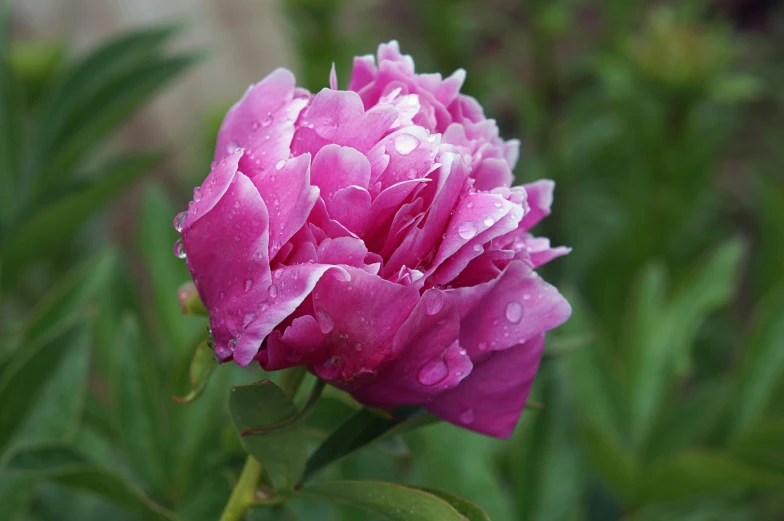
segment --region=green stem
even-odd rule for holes
[[[261,464],[256,461],[252,456],[248,456],[245,465],[219,521],[240,521],[244,516],[248,508],[255,503],[255,496],[257,485],[261,476],[262,470]]]
[[[241,521],[249,507],[253,506],[258,503],[255,498],[258,485],[262,472],[262,465],[249,455],[246,460],[245,465],[220,518],[220,521]],[[283,371],[278,385],[292,401],[305,375],[305,369],[301,367],[294,367]]]

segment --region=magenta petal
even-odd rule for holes
[[[482,161],[474,173],[473,176],[476,181],[474,187],[479,190],[491,190],[498,187],[508,187],[512,184],[514,177],[509,165],[505,160],[494,158],[489,158]]]
[[[306,154],[277,165],[280,167],[265,171],[253,178],[253,182],[264,200],[269,212],[270,258],[274,257],[277,252],[302,226],[305,222],[318,197],[319,191],[310,184],[310,156]],[[239,208],[239,202],[234,204]]]
[[[523,218],[521,225],[523,229],[528,230],[532,228],[545,217],[550,214],[553,200],[553,193],[555,185],[553,181],[546,179],[523,185],[527,194],[527,202],[530,209]]]
[[[457,385],[471,372],[472,364],[467,352],[459,345],[460,321],[460,303],[457,293],[446,293],[436,289],[426,291],[411,315],[395,336],[395,349],[400,355],[384,367],[374,379],[353,393],[357,399],[368,405],[386,408],[401,405],[422,403]]]
[[[555,288],[546,282],[521,261],[513,261],[498,278],[488,283],[475,286],[455,289],[461,296],[463,304],[460,343],[467,350],[473,360],[478,360],[488,351],[504,350],[514,345],[522,343],[562,324],[571,315],[571,309],[568,303]]]
[[[314,371],[323,379],[350,382],[354,379],[375,372],[381,364],[393,356],[392,339],[418,301],[418,292],[416,288],[402,286],[382,279],[357,268],[345,267],[345,271],[351,276],[341,279],[330,277],[323,277],[313,292],[313,305],[320,330],[325,335],[328,348],[321,363],[314,364]]]
[[[561,246],[560,247],[551,248],[549,239],[529,237],[524,241],[534,269],[549,262],[554,259],[567,254],[571,251],[571,248]]]
[[[242,173],[236,172],[224,194],[212,209],[193,222],[188,223],[182,231],[183,244],[187,255],[187,264],[199,292],[200,298],[210,312],[210,321],[216,354],[223,361],[232,355],[248,323],[253,320],[256,306],[271,280],[268,252],[268,221],[267,208],[253,183]]]
[[[348,277],[344,268],[313,263],[283,267],[275,270],[271,283],[260,288],[261,293],[255,295],[254,304],[246,316],[244,329],[234,352],[234,361],[243,366],[248,365],[257,354],[264,339],[282,322],[294,312],[297,308],[309,295],[320,279],[330,270],[338,276]]]
[[[310,362],[324,342],[324,336],[320,331],[316,321],[311,315],[304,315],[293,320],[290,326],[286,328],[282,335],[279,330],[272,331],[267,340],[267,346],[265,359],[261,364],[264,369],[268,371],[278,370],[297,365]]]
[[[541,357],[544,345],[544,335],[540,334],[523,343],[493,354],[474,367],[470,375],[456,388],[446,391],[424,406],[429,410],[444,420],[464,428],[483,434],[500,438],[507,438],[512,434],[526,403]]]
[[[289,158],[289,147],[294,131],[294,123],[307,102],[305,98],[294,99],[295,87],[295,78],[290,71],[283,69],[276,69],[256,85],[251,86],[240,101],[235,104],[227,113],[219,131],[214,160],[219,160],[239,148],[245,148],[247,153],[240,168],[249,176],[253,177],[253,170],[261,170],[273,167],[278,160]]]
[[[311,170],[311,181],[313,185],[318,186],[321,190],[321,196],[326,202],[340,189],[352,185],[367,188],[370,180],[370,164],[366,156],[353,148],[330,144],[321,148],[313,159]]]
[[[223,197],[236,175],[240,159],[245,152],[241,149],[237,149],[223,160],[216,164],[202,185],[194,190],[194,200],[190,203],[185,219],[182,224],[182,230],[187,229],[203,216],[211,211]]]
[[[337,191],[332,198],[328,201],[327,206],[331,218],[339,222],[349,230],[357,235],[362,235],[367,227],[371,206],[371,197],[366,189],[356,186],[350,186]]]

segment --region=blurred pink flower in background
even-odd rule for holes
[[[509,437],[524,406],[542,354],[545,332],[563,323],[571,313],[567,301],[533,270],[569,250],[530,235],[530,229],[550,212],[554,184],[547,180],[511,187],[519,143],[500,139],[495,121],[486,118],[477,100],[459,93],[465,74],[461,69],[445,79],[438,74],[415,74],[413,58],[401,54],[396,42],[380,45],[377,56],[356,57],[347,92],[338,90],[334,69],[327,88],[314,95],[296,86],[292,73],[280,68],[252,87],[225,116],[218,139],[213,170],[174,224],[182,236],[175,249],[184,257],[204,305],[208,308],[217,358],[247,365],[256,359],[266,371],[302,365],[329,383],[346,390],[363,403],[381,408],[420,404],[447,421],[490,436]]]

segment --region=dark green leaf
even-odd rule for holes
[[[116,415],[117,429],[120,434],[122,444],[130,462],[144,480],[158,491],[165,491],[168,483],[166,469],[167,455],[163,447],[161,438],[166,436],[166,419],[162,410],[163,394],[158,376],[155,354],[143,340],[134,317],[128,315],[118,327],[116,346],[115,372],[112,379],[115,385]]]
[[[273,431],[265,434],[242,436],[242,442],[247,451],[257,459],[268,474],[276,487],[289,490],[293,488],[304,471],[307,454],[307,440],[304,425],[295,422],[289,429]],[[297,408],[281,389],[268,379],[254,384],[232,386],[231,390],[230,403],[230,411],[237,431],[241,433],[249,430],[277,424],[297,414]]]
[[[64,243],[91,216],[106,205],[138,178],[161,160],[162,155],[158,153],[117,158],[100,169],[107,173],[94,181],[86,182],[71,190],[65,191],[57,199],[27,215],[26,219],[15,228],[12,235],[8,236],[2,245],[3,279],[3,287],[14,280],[18,272],[35,261],[43,254],[50,253],[52,249]]]
[[[10,55],[10,40],[9,31],[10,5],[0,5],[0,237],[2,237],[2,228],[14,214],[18,204],[18,184],[22,176],[20,170],[22,126],[21,113],[23,106],[20,90],[14,77],[9,63]]]
[[[750,466],[726,454],[695,450],[682,453],[650,470],[640,481],[636,489],[637,500],[642,502],[668,501],[696,496],[727,493],[734,490],[769,490],[784,494],[784,476],[776,474]]]
[[[636,467],[635,460],[618,439],[609,433],[603,431],[597,426],[587,424],[582,431],[582,443],[586,458],[598,475],[607,483],[614,493],[623,498],[631,497],[635,479]]]
[[[734,440],[730,447],[732,454],[750,465],[766,468],[778,473],[784,477],[784,420],[767,420],[759,423]]]
[[[25,346],[14,354],[8,366],[0,376],[0,457],[7,448],[9,443],[30,413],[32,407],[41,391],[47,383],[60,362],[71,346],[83,344],[87,333],[82,320],[75,323],[67,323],[55,328],[35,342]]]
[[[490,518],[485,510],[475,504],[455,495],[443,490],[425,487],[413,487],[436,496],[444,500],[448,503],[463,516],[470,521],[490,521]]]
[[[152,521],[173,521],[177,519],[174,515],[148,498],[143,492],[109,469],[105,469],[89,461],[66,446],[56,445],[51,446],[32,448],[15,453],[7,463],[6,470],[24,477],[28,476],[39,479],[56,481],[64,485],[81,489],[94,493],[136,515]]]
[[[396,484],[374,481],[336,481],[322,484],[309,486],[301,491],[305,495],[320,498],[324,500],[346,504],[367,510],[392,521],[464,521],[468,520],[446,501],[430,493]]]
[[[304,478],[305,480],[315,472],[380,439],[396,436],[409,431],[439,421],[436,417],[420,409],[408,410],[399,410],[398,415],[394,417],[382,412],[368,408],[363,408],[352,415],[325,440],[308,460]]]
[[[736,438],[752,427],[763,418],[766,408],[770,405],[773,394],[784,373],[784,307],[784,283],[772,291],[759,306],[754,322],[744,342],[744,348],[741,354],[741,364],[735,380],[732,405],[731,432]]]

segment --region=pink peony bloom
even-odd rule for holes
[[[523,409],[542,354],[545,332],[563,323],[571,313],[567,301],[533,270],[569,250],[530,235],[530,229],[550,212],[554,183],[545,180],[511,188],[519,142],[501,140],[494,120],[486,119],[478,102],[459,92],[465,73],[461,69],[446,79],[437,74],[415,74],[412,57],[400,54],[396,41],[379,46],[377,61],[371,56],[356,58],[348,90],[340,91],[333,71],[329,87],[314,95],[296,87],[292,73],[280,68],[252,87],[227,114],[220,129],[212,172],[195,192],[188,209],[174,220],[182,238],[178,246],[208,311],[218,360],[233,360],[244,366],[256,359],[266,371],[302,365],[329,383],[346,390],[363,403],[382,408],[419,403],[448,422],[488,435],[508,438]]]

